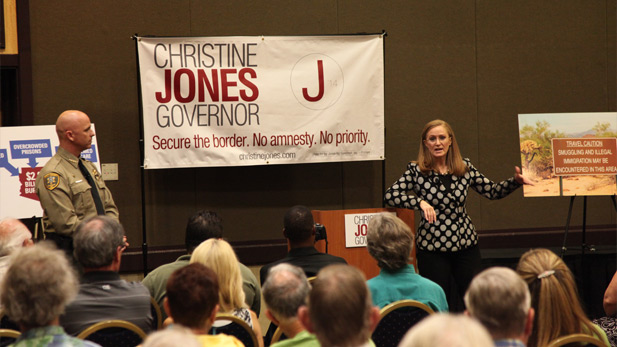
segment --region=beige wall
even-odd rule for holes
[[[32,60],[35,125],[52,124],[61,111],[70,107],[85,110],[96,124],[101,161],[119,163],[120,181],[109,182],[133,246],[141,240],[141,208],[139,154],[139,119],[135,48],[131,34],[171,36],[340,34],[387,31],[385,70],[386,161],[384,178],[381,162],[160,170],[146,171],[146,187],[148,242],[152,246],[182,244],[186,219],[195,209],[210,208],[219,211],[225,219],[225,236],[233,242],[281,238],[281,216],[290,205],[303,204],[316,209],[381,207],[382,179],[388,187],[416,155],[422,125],[433,118],[444,118],[453,125],[463,152],[487,176],[497,181],[512,176],[514,164],[519,166],[517,113],[615,111],[615,31],[615,0],[463,0],[387,1],[341,0],[290,1],[272,0],[162,1],[30,0]],[[568,198],[523,198],[520,190],[503,201],[488,201],[471,193],[467,208],[479,230],[562,227],[568,207]],[[615,224],[615,213],[607,197],[589,198],[588,224]],[[581,224],[580,208],[577,203],[572,224]]]

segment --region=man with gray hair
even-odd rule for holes
[[[14,251],[20,248],[32,245],[32,235],[28,228],[19,220],[12,218],[7,218],[0,220],[0,284],[8,268],[10,256]]]
[[[308,333],[298,318],[298,309],[305,305],[310,291],[310,286],[303,270],[299,267],[284,263],[275,266],[270,269],[267,279],[263,286],[262,290],[267,307],[266,314],[269,319],[281,329],[288,339],[271,345],[275,347],[297,346],[306,347],[319,346],[319,342],[315,335]]]
[[[128,321],[135,324],[147,333],[152,329],[153,323],[150,306],[150,295],[147,289],[139,282],[128,282],[121,279],[118,274],[121,261],[121,256],[126,247],[123,227],[116,219],[105,216],[96,216],[86,220],[79,225],[74,234],[74,256],[83,268],[84,272],[76,299],[67,306],[65,314],[60,318],[60,323],[69,334],[76,335],[92,324],[107,320],[118,319]]]
[[[533,326],[534,311],[531,307],[530,293],[527,285],[513,269],[502,267],[492,267],[480,273],[472,280],[464,298],[467,314],[475,318],[486,327],[495,342],[495,346],[514,346],[518,347],[526,345]]]

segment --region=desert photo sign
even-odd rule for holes
[[[559,114],[518,114],[519,127],[521,162],[524,173],[535,182],[534,186],[524,185],[524,197],[591,195],[617,195],[617,113],[561,113]]]

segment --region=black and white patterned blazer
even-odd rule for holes
[[[468,171],[462,176],[451,175],[450,190],[446,189],[439,175],[432,171],[427,175],[422,174],[416,163],[409,163],[405,172],[385,193],[384,200],[388,206],[420,210],[420,203],[423,199],[435,209],[436,221],[432,224],[428,223],[425,218],[420,221],[416,235],[417,245],[419,249],[430,251],[454,252],[466,249],[477,244],[478,240],[477,234],[471,220],[466,211],[465,205],[469,187],[490,200],[503,198],[521,186],[512,177],[496,184],[481,174],[466,157],[464,161],[468,167]],[[413,191],[415,195],[407,195],[408,191]]]

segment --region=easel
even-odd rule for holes
[[[586,240],[586,220],[587,200],[587,196],[583,196],[583,213],[582,230],[581,251],[581,255],[584,256],[586,250],[593,252],[595,251],[595,247],[592,245],[587,245]],[[575,200],[576,195],[571,196],[568,213],[566,224],[565,228],[564,237],[561,249],[561,258],[563,259],[564,255],[567,250],[566,243],[569,229],[573,206],[574,198]],[[617,201],[615,195],[611,195],[611,200],[616,212],[617,212]]]

